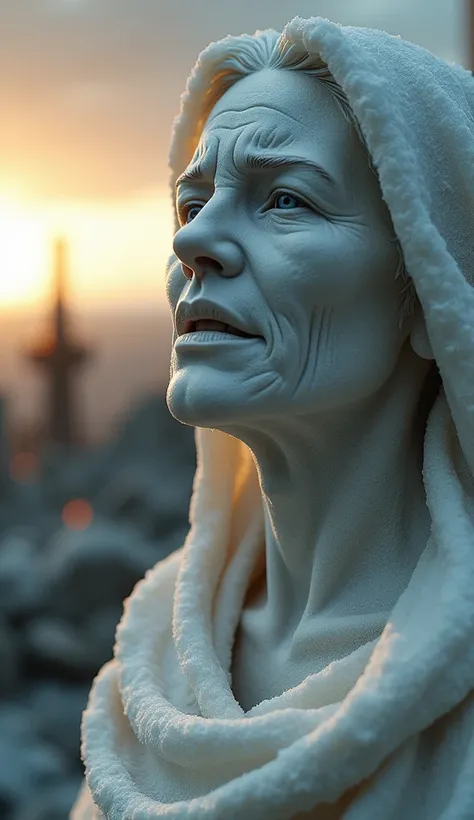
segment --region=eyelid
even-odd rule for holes
[[[267,210],[271,204],[279,194],[287,194],[300,201],[303,205],[298,205],[294,208],[283,209],[285,208],[275,209],[280,213],[288,212],[290,213],[300,207],[304,207],[313,211],[318,214],[322,214],[321,209],[317,207],[315,203],[310,201],[306,196],[286,188],[282,187],[279,187],[274,189],[270,195],[263,209]]]
[[[269,202],[270,201],[274,200],[278,194],[286,194],[299,200],[303,203],[308,207],[312,207],[309,202],[307,202],[306,198],[302,195],[291,190],[283,187],[277,187],[271,194],[269,198]]]
[[[194,199],[188,199],[190,200],[177,201],[175,206],[177,214],[181,218],[185,212],[185,211],[189,211],[190,208],[195,205],[200,205],[204,206],[206,203],[206,201]]]

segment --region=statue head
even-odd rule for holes
[[[408,339],[412,356],[433,359],[424,322],[372,161],[356,119],[343,92],[319,56],[297,52],[273,31],[253,36],[239,38],[239,45],[215,66],[206,101],[199,141],[190,163],[177,180],[175,205],[178,223],[173,245],[178,262],[169,266],[167,290],[175,324],[175,338],[168,401],[172,413],[184,423],[230,429],[238,421],[288,412],[326,411],[362,399],[377,391],[391,374]]]

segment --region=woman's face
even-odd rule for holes
[[[395,277],[399,259],[392,224],[375,176],[353,127],[346,121],[327,89],[312,77],[299,72],[265,70],[240,80],[219,99],[205,124],[197,150],[176,191],[176,206],[181,226],[174,237],[174,258],[167,271],[167,291],[174,322],[174,344],[167,400],[172,414],[184,423],[219,428],[276,416],[328,410],[367,396],[380,388],[394,369],[404,338],[398,328],[400,283]],[[225,328],[230,325],[249,335],[236,335]]]

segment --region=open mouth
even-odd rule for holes
[[[205,319],[194,321],[189,321],[185,323],[184,333],[191,333],[199,331],[215,331],[229,334],[245,338],[255,338],[251,335],[233,326],[216,320]]]

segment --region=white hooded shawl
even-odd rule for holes
[[[264,527],[261,497],[254,463],[247,447],[224,433],[197,429],[198,464],[190,513],[191,530],[184,546],[151,569],[127,601],[117,635],[114,657],[97,675],[83,720],[83,754],[87,780],[71,816],[75,819],[146,820],[157,817],[216,820],[275,820],[293,818],[472,820],[474,812],[474,80],[468,71],[440,60],[422,48],[381,31],[341,26],[320,18],[295,19],[285,27],[284,36],[307,51],[319,53],[346,94],[362,130],[424,313],[429,337],[443,383],[430,412],[423,447],[423,477],[432,525],[428,542],[420,545],[420,559],[407,587],[392,610],[380,637],[305,679],[300,685],[243,712],[230,690],[232,648],[247,589],[261,567]],[[239,38],[230,37],[209,46],[200,56],[187,85],[174,134],[170,163],[175,181],[193,155],[209,107],[206,96],[216,63],[227,49],[238,47]]]

